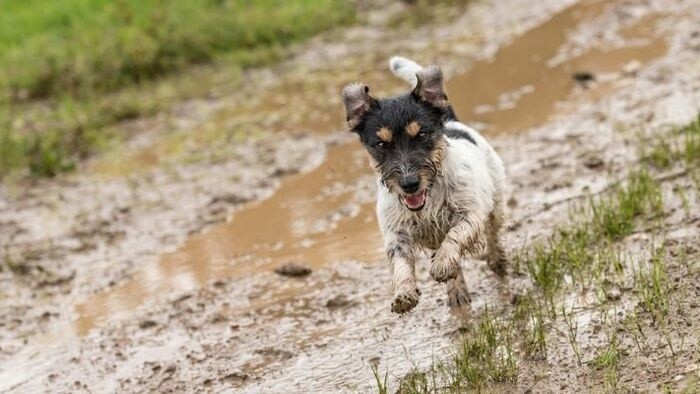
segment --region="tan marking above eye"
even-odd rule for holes
[[[415,121],[411,121],[406,127],[405,130],[408,135],[413,138],[414,137],[420,132],[421,127],[419,123]]]
[[[376,134],[378,138],[384,142],[391,142],[393,138],[393,135],[390,129],[386,127],[383,127],[378,130]]]

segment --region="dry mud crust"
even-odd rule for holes
[[[425,260],[419,264],[418,279],[423,294],[415,312],[399,318],[389,312],[389,274],[381,261],[341,262],[314,271],[308,278],[283,280],[271,272],[212,282],[201,288],[168,295],[165,302],[147,307],[98,327],[83,337],[36,346],[39,324],[26,316],[39,321],[46,310],[48,322],[68,319],[62,306],[70,305],[71,295],[86,295],[109,284],[92,281],[105,268],[117,280],[133,271],[131,267],[175,246],[189,232],[204,226],[199,209],[212,201],[211,189],[223,195],[246,185],[244,180],[226,178],[241,165],[249,164],[251,194],[231,198],[261,198],[276,185],[261,183],[274,171],[271,164],[257,172],[254,158],[222,162],[209,177],[210,166],[182,166],[129,180],[112,181],[122,185],[124,199],[134,212],[123,239],[139,239],[139,243],[100,243],[89,259],[76,252],[59,258],[76,276],[48,293],[46,307],[39,306],[40,286],[16,284],[14,272],[3,269],[6,308],[20,308],[1,321],[12,329],[2,341],[3,387],[21,391],[199,391],[286,392],[369,391],[372,378],[368,366],[378,363],[382,372],[388,366],[392,384],[414,367],[427,368],[436,356],[447,355],[458,338],[459,323],[448,314],[443,288],[429,280]],[[637,164],[638,148],[633,130],[655,130],[669,124],[683,124],[696,114],[700,88],[697,39],[690,36],[700,18],[697,4],[652,1],[641,5],[626,3],[610,10],[609,18],[659,10],[671,15],[658,26],[669,41],[668,53],[632,78],[623,79],[621,88],[600,101],[579,103],[570,112],[536,129],[517,136],[503,136],[491,139],[509,168],[512,230],[505,235],[512,251],[536,238],[546,236],[555,223],[567,220],[568,200],[604,189],[618,174]],[[25,198],[26,206],[9,197],[2,197],[3,229],[26,227],[51,211],[71,212],[93,193],[101,197],[84,212],[112,212],[110,198],[89,187],[93,180],[77,179],[75,184],[50,184],[36,190],[47,191]],[[522,367],[516,389],[548,392],[585,390],[594,376],[569,373],[564,358],[567,344],[561,343],[550,358]],[[516,277],[501,282],[479,261],[463,263],[477,314],[487,304],[508,302],[520,284]],[[272,147],[301,156],[296,166],[314,165],[305,159],[319,150],[315,139],[308,137]],[[531,20],[546,18],[547,12],[519,11],[521,3],[482,3],[472,12],[491,10],[511,18],[519,12],[540,14]],[[676,241],[684,244],[697,237],[697,222],[681,222],[674,230],[689,233]],[[692,372],[693,348],[688,347],[675,364]],[[40,229],[24,229],[28,240],[59,238]],[[660,369],[641,389],[649,389],[669,374]],[[344,307],[329,308],[328,303],[341,295],[352,301]],[[4,245],[21,244],[3,233]],[[183,206],[183,196],[191,196],[197,203]],[[622,370],[622,379],[636,376],[633,370]],[[551,2],[552,11],[569,4]],[[697,312],[690,312],[690,322],[697,322]],[[630,365],[644,365],[644,355]],[[130,190],[129,181],[145,186]],[[550,369],[548,376],[532,372]],[[41,264],[53,269],[47,257]],[[14,295],[27,303],[12,301]],[[163,212],[160,220],[153,212]]]

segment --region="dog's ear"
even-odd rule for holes
[[[346,118],[349,127],[352,131],[359,123],[364,115],[371,107],[376,100],[369,95],[369,88],[367,85],[359,83],[354,83],[345,87],[342,92],[344,105],[346,112]]]
[[[449,107],[449,102],[448,102],[443,83],[443,75],[441,69],[436,66],[431,66],[416,73],[417,83],[412,93],[418,99],[438,108],[445,108]]]

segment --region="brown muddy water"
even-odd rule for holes
[[[367,198],[373,187],[372,173],[365,154],[356,142],[330,148],[323,163],[312,171],[287,177],[274,195],[265,200],[253,203],[236,212],[230,220],[191,237],[177,250],[163,255],[156,264],[146,266],[127,283],[94,296],[75,307],[78,315],[73,331],[83,335],[98,325],[147,304],[152,304],[173,291],[194,289],[219,278],[244,277],[271,270],[279,264],[295,262],[317,267],[340,261],[362,261],[382,264],[381,240],[374,216],[372,202]],[[452,77],[447,85],[451,100],[462,120],[476,124],[487,134],[516,132],[542,124],[563,111],[557,104],[563,101],[590,100],[600,91],[613,88],[623,69],[634,61],[642,64],[661,56],[667,51],[663,38],[652,36],[654,17],[619,28],[617,42],[580,49],[568,43],[568,33],[585,25],[603,12],[610,2],[585,0],[562,11],[546,22],[526,32],[499,50],[493,58],[476,62],[466,73]],[[583,86],[572,78],[573,73],[588,72],[596,78]],[[313,129],[320,133],[331,131],[325,119]],[[392,78],[387,69],[387,78]]]

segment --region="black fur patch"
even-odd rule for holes
[[[396,97],[378,100],[374,101],[353,129],[359,136],[362,143],[375,160],[383,182],[398,185],[402,178],[421,174],[430,174],[431,178],[438,172],[434,160],[435,152],[441,148],[441,141],[443,137],[444,120],[449,114],[447,109],[433,106],[411,93]],[[382,141],[376,133],[383,128],[390,130],[392,135],[391,141]],[[416,122],[420,126],[418,134],[413,136],[406,132],[406,128],[411,122]]]
[[[472,144],[477,145],[476,141],[475,140],[468,131],[464,130],[448,128],[444,130],[444,135],[450,138],[459,139],[465,139],[472,143]]]

